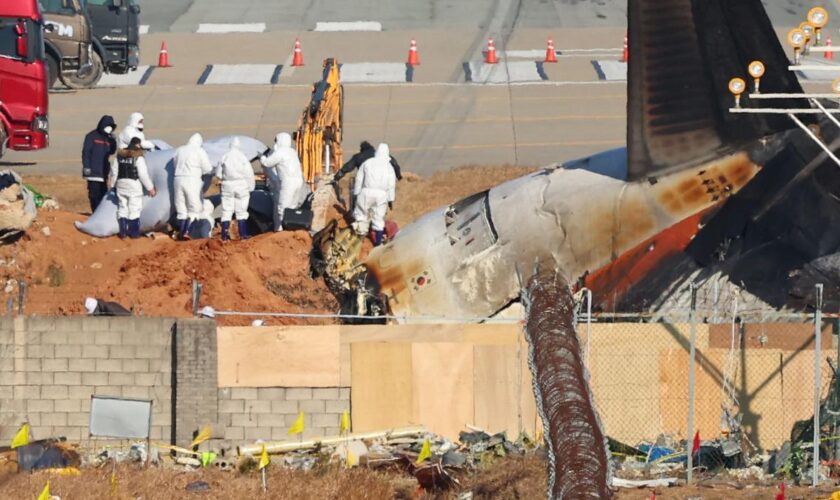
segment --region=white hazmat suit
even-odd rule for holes
[[[195,133],[190,138],[187,144],[178,148],[175,155],[174,186],[174,202],[178,221],[199,219],[202,215],[203,209],[202,201],[203,176],[211,173],[213,169],[206,151],[202,148],[203,140],[200,134]]]
[[[143,123],[144,117],[141,113],[135,112],[130,115],[128,123],[122,130],[118,137],[117,144],[118,148],[124,149],[127,148],[132,138],[137,137],[141,139],[141,147],[145,150],[154,150],[155,148],[154,144],[146,139],[143,131],[144,127]]]
[[[221,201],[222,211],[221,218],[222,222],[230,222],[235,212],[237,221],[243,221],[247,219],[250,194],[255,188],[255,178],[253,169],[247,158],[240,149],[240,140],[235,137],[231,142],[230,149],[221,159],[215,174],[221,181]]]
[[[112,159],[110,173],[110,185],[115,186],[118,202],[118,218],[133,220],[139,219],[142,210],[143,188],[150,192],[154,190],[154,185],[148,173],[147,166],[141,150],[131,150],[119,149],[116,156]],[[132,176],[119,178],[119,165],[120,159],[133,158],[133,163],[136,170],[136,179]]]
[[[291,146],[291,136],[287,133],[280,133],[276,136],[274,150],[270,155],[261,157],[260,161],[264,168],[275,204],[274,219],[274,225],[275,231],[282,231],[283,212],[287,208],[299,208],[308,193],[308,187],[304,182],[301,165],[297,153]]]
[[[360,168],[356,178],[353,192],[356,197],[356,203],[354,211],[355,226],[358,234],[363,235],[367,233],[370,228],[378,232],[383,231],[385,226],[385,218],[389,204],[395,200],[396,178],[394,171],[390,163],[390,156],[388,144],[379,144],[374,157],[364,162]]]

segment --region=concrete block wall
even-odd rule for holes
[[[128,317],[118,318],[94,317],[18,317],[0,319],[0,442],[9,441],[22,421],[29,420],[34,438],[65,436],[71,440],[79,441],[87,438],[91,394],[153,400],[152,440],[168,440],[171,432],[171,341],[174,319]]]
[[[175,436],[177,443],[189,443],[193,438],[193,432],[208,424],[216,424],[218,420],[218,401],[217,382],[218,360],[215,322],[208,320],[180,320],[175,331],[175,354],[174,367],[176,381],[172,397],[175,402],[176,428]]]
[[[338,435],[340,414],[350,407],[350,388],[219,388],[216,324],[209,320],[182,320],[136,317],[117,318],[95,317],[18,317],[0,319],[0,443],[8,443],[23,421],[30,421],[34,438],[65,436],[70,440],[87,444],[91,394],[153,400],[151,439],[185,445],[192,440],[193,432],[208,424],[214,428],[214,437],[232,445],[257,440],[284,440],[299,411],[305,411],[305,438]]]
[[[218,419],[219,427],[214,434],[226,441],[235,443],[252,442],[258,439],[275,441],[291,439],[287,431],[297,418],[300,411],[304,411],[305,423],[304,439],[338,435],[340,418],[343,411],[350,409],[350,388],[247,388],[218,388]]]

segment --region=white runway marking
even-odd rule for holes
[[[97,84],[98,87],[117,87],[143,85],[145,84],[155,67],[146,65],[148,66],[139,66],[137,70],[124,74],[113,74],[107,73],[103,74],[100,80]]]
[[[467,70],[466,80],[476,83],[497,83],[520,82],[537,82],[547,80],[540,73],[538,65],[532,61],[510,61],[506,63],[502,62],[497,64],[469,63]]]
[[[223,24],[201,23],[197,29],[197,33],[260,33],[265,31],[266,27],[265,23],[237,24]]]
[[[405,63],[343,63],[340,69],[342,83],[398,83],[407,81],[407,69]]]
[[[600,61],[592,61],[600,79],[610,81],[623,81],[627,80],[627,63],[616,60],[604,60]]]
[[[544,58],[546,54],[546,49],[534,49],[532,50],[518,50],[498,51],[498,54],[505,57],[509,59],[530,59],[535,60]]]
[[[353,22],[317,22],[314,31],[331,32],[357,31],[372,32],[377,32],[382,31],[382,27],[381,23],[373,21],[355,21]]]
[[[148,25],[140,25],[139,28],[139,34],[143,35],[144,34],[148,34],[149,32],[150,26]]]
[[[211,65],[207,67],[198,82],[199,85],[218,85],[247,84],[268,85],[276,83],[281,71],[282,66],[269,64],[253,64],[231,65],[218,64],[220,65]]]

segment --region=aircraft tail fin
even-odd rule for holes
[[[630,55],[628,71],[628,172],[630,181],[647,178],[688,168],[746,145],[764,136],[791,128],[795,125],[785,116],[733,114],[727,110],[734,105],[734,99],[728,90],[728,81],[735,76],[742,77],[752,90],[752,79],[747,72],[747,65],[755,59],[763,62],[767,70],[761,81],[761,92],[802,93],[797,77],[788,70],[789,61],[760,0],[628,0],[628,11]],[[796,102],[772,101],[779,106],[795,107]],[[748,107],[755,104],[744,94],[741,105]]]

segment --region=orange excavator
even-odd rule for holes
[[[343,88],[340,82],[340,72],[337,60],[329,57],[323,64],[323,75],[322,80],[313,84],[311,100],[301,114],[296,135],[296,144],[301,163],[305,181],[314,188],[318,178],[340,168],[342,161],[343,98]]]

